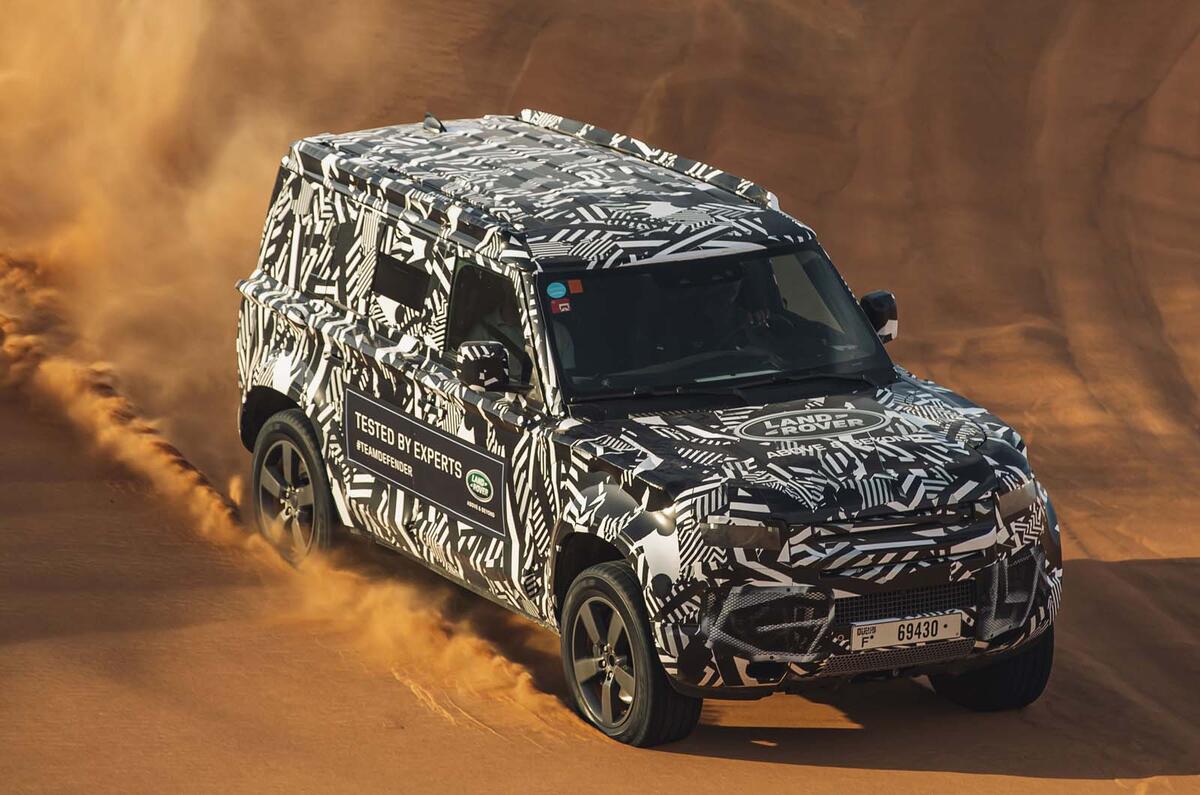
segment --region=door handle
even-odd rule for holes
[[[511,431],[522,432],[526,430],[531,424],[528,420],[523,419],[518,423],[514,423],[495,414],[488,414],[497,424]]]

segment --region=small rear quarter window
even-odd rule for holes
[[[381,252],[378,254],[373,282],[373,290],[379,295],[397,302],[412,309],[422,309],[429,288],[430,276],[423,268],[405,263]]]

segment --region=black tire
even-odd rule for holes
[[[305,415],[298,409],[291,409],[271,415],[257,436],[253,458],[251,499],[255,521],[260,532],[292,565],[297,565],[308,556],[329,546],[335,522],[331,495],[324,463],[316,437]]]
[[[696,727],[703,699],[682,695],[672,688],[654,650],[639,582],[627,563],[608,562],[588,568],[577,577],[568,590],[562,614],[561,643],[564,671],[577,713],[613,739],[635,746],[647,747],[682,739]],[[614,615],[619,617],[624,634],[615,628]],[[603,713],[606,698],[610,705],[607,722]],[[631,694],[622,686],[632,676]],[[584,616],[585,609],[591,618],[591,628]],[[615,636],[610,649],[602,648]],[[612,611],[606,622],[605,610]],[[594,676],[586,676],[596,666]]]
[[[1053,660],[1054,634],[1052,625],[1040,636],[1012,655],[988,666],[955,675],[948,674],[934,675],[930,677],[934,690],[940,695],[959,705],[975,711],[996,711],[1020,709],[1034,702],[1043,692],[1050,676]]]

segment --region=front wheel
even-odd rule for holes
[[[256,521],[261,534],[294,566],[311,553],[329,546],[334,520],[330,489],[318,443],[305,415],[296,408],[275,414],[267,420],[257,437],[253,459],[252,499]]]
[[[1053,661],[1054,633],[1052,625],[1040,636],[1012,655],[988,666],[958,674],[944,674],[930,676],[931,683],[937,693],[959,705],[975,711],[998,711],[1022,708],[1032,703],[1042,694],[1050,676]]]
[[[561,627],[561,646],[566,678],[578,713],[610,737],[626,744],[645,747],[681,739],[689,734],[698,722],[702,700],[677,693],[671,686],[653,648],[638,580],[627,564],[611,562],[594,566],[581,573],[572,584],[565,599]]]

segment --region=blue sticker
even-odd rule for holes
[[[549,297],[553,299],[559,299],[564,297],[567,293],[567,288],[565,284],[561,282],[553,282],[546,286],[546,292]]]

